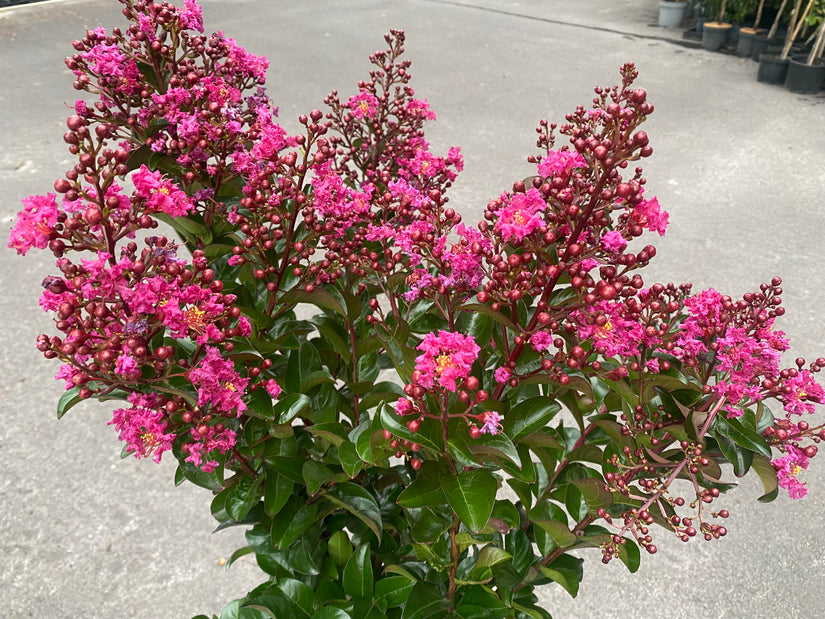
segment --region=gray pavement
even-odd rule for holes
[[[621,63],[635,60],[656,110],[647,127],[655,153],[646,165],[648,189],[671,214],[671,227],[645,280],[685,281],[739,295],[780,273],[784,279],[786,314],[783,326],[798,353],[809,358],[825,353],[825,240],[825,96],[799,96],[755,81],[755,62],[681,46],[678,32],[656,28],[657,0],[543,0],[505,1],[367,0],[295,2],[264,0],[203,0],[206,31],[222,30],[253,52],[271,58],[268,86],[286,125],[295,129],[297,115],[318,106],[332,87],[348,95],[368,70],[367,55],[383,46],[382,34],[392,27],[406,29],[415,89],[440,116],[428,135],[438,151],[460,144],[467,166],[453,191],[453,205],[474,222],[488,200],[530,172],[524,157],[534,151],[534,128],[539,117],[559,120],[578,103],[588,104],[594,85],[615,83]],[[0,488],[0,618],[185,618],[201,612],[215,612],[264,578],[252,560],[240,560],[227,574],[218,562],[242,542],[238,531],[213,534],[208,492],[191,486],[172,487],[173,465],[121,459],[114,431],[107,426],[111,406],[88,403],[58,421],[53,410],[63,388],[52,378],[57,368],[36,352],[33,339],[50,325],[37,306],[39,283],[53,263],[45,251],[22,258],[0,250]],[[809,498],[795,503],[785,496],[770,505],[757,504],[759,481],[748,478],[723,503],[731,513],[725,540],[684,544],[660,532],[656,557],[645,556],[639,573],[630,576],[619,562],[603,567],[593,551],[577,600],[557,587],[546,588],[545,604],[556,619],[599,617],[825,617],[825,554],[822,549],[825,520],[825,456],[812,462]],[[78,0],[0,10],[0,214],[4,243],[22,196],[46,192],[71,163],[61,138],[69,104],[76,98],[63,59],[87,27],[120,25],[119,5],[113,0]]]

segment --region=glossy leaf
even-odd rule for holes
[[[416,584],[416,580],[411,580],[403,576],[392,576],[381,579],[375,583],[375,601],[382,600],[391,608],[400,606],[406,602],[409,597],[412,590]]]
[[[566,554],[563,554],[554,561],[548,566],[539,568],[542,574],[546,576],[562,586],[572,597],[576,597],[579,589],[579,585],[583,576],[583,572],[582,567],[583,559]]]
[[[356,447],[352,442],[346,441],[338,446],[338,455],[342,468],[351,479],[356,477],[361,470],[364,464],[357,452]]]
[[[350,482],[342,482],[331,487],[325,495],[326,499],[338,506],[343,508],[355,516],[370,528],[380,543],[382,536],[382,521],[380,509],[374,497],[362,487]]]
[[[722,416],[717,416],[714,422],[714,427],[718,433],[728,438],[737,444],[746,449],[760,454],[767,458],[771,458],[771,449],[765,440],[754,431],[746,429],[734,418],[726,418]]]
[[[302,393],[291,393],[279,399],[273,408],[273,417],[278,420],[277,424],[286,424],[292,421],[296,417],[309,409],[311,402],[309,397]]]
[[[429,438],[420,432],[414,433],[409,430],[406,426],[406,422],[402,421],[403,417],[397,415],[390,406],[384,406],[381,411],[380,420],[383,428],[389,431],[394,435],[411,441],[437,452],[441,450],[441,447]]]
[[[778,496],[778,477],[776,471],[768,458],[766,458],[760,454],[754,454],[751,466],[758,475],[763,484],[764,494],[757,499],[761,502],[771,502]]]
[[[399,495],[396,502],[404,508],[418,508],[442,505],[448,502],[441,485],[438,466],[435,462],[428,461],[423,463],[416,479],[406,488]]]
[[[483,528],[490,516],[496,499],[497,482],[494,476],[489,471],[482,469],[463,471],[456,476],[444,471],[439,471],[439,477],[443,491],[450,505],[464,525],[473,532],[478,532]]]
[[[554,400],[547,397],[533,397],[514,406],[504,418],[503,425],[505,434],[516,444],[524,437],[543,428],[561,409],[560,405]]]
[[[373,593],[374,578],[371,557],[370,548],[368,544],[363,544],[349,558],[344,569],[342,577],[343,586],[346,593],[356,599],[367,599],[371,597]]]
[[[414,586],[406,603],[402,615],[402,619],[442,619],[447,616],[447,610],[450,604],[443,593],[431,583],[420,581]]]

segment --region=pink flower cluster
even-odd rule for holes
[[[50,193],[45,196],[31,196],[23,200],[24,209],[18,213],[16,222],[11,231],[8,246],[16,250],[19,255],[25,255],[30,248],[46,249],[49,239],[58,218],[59,211],[56,201],[56,195]]]
[[[587,163],[583,157],[577,152],[564,149],[557,151],[550,150],[541,160],[537,166],[539,175],[546,178],[556,175],[563,175],[575,168],[587,168]]]
[[[505,206],[496,211],[497,219],[494,225],[494,231],[500,235],[503,240],[508,241],[515,240],[519,242],[545,224],[544,220],[541,214],[547,209],[547,204],[537,189],[531,188],[525,193],[517,193],[510,196],[504,194],[501,198]]]
[[[468,377],[480,350],[472,336],[468,336],[458,333],[441,330],[437,333],[428,333],[416,349],[424,352],[416,358],[414,378],[416,383],[427,389],[433,388],[436,384],[441,388],[452,392],[456,391],[458,382]]]
[[[160,462],[163,453],[171,449],[176,434],[169,432],[165,411],[158,409],[155,394],[144,395],[133,391],[127,398],[133,407],[126,409],[118,409],[114,411],[112,420],[108,425],[114,425],[119,434],[119,439],[127,444],[127,450],[139,459],[151,456],[155,462]]]
[[[788,445],[786,455],[771,462],[777,473],[779,486],[786,489],[792,499],[800,499],[806,496],[808,492],[807,486],[802,482],[797,477],[802,470],[808,468],[809,458],[805,455],[803,451],[791,445]]]

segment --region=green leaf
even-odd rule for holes
[[[344,569],[342,577],[343,586],[346,593],[356,599],[368,599],[372,597],[374,578],[369,544],[363,544],[350,556]]]
[[[329,422],[325,423],[317,423],[306,428],[308,432],[315,436],[323,438],[337,447],[342,445],[346,439],[346,433],[342,425],[336,422]]]
[[[601,479],[591,478],[573,481],[572,483],[580,490],[586,502],[590,512],[594,512],[600,508],[607,508],[613,503],[613,493],[605,489],[605,482]]]
[[[750,451],[741,447],[725,436],[716,431],[712,431],[711,434],[716,440],[719,447],[725,457],[733,466],[734,474],[738,477],[744,476],[750,468],[754,454]]]
[[[271,517],[279,513],[284,506],[291,495],[294,484],[292,481],[274,471],[267,471],[264,489],[264,509],[266,514]]]
[[[243,520],[249,512],[252,507],[260,498],[260,485],[264,478],[258,478],[256,481],[248,477],[242,477],[237,483],[229,488],[227,492],[225,508],[228,515],[233,519],[237,521]]]
[[[405,423],[401,421],[402,417],[398,416],[390,406],[384,406],[381,411],[380,420],[383,428],[400,438],[409,440],[437,452],[441,450],[440,446],[420,432],[414,433],[407,428]]]
[[[407,508],[418,508],[442,505],[448,502],[441,485],[438,465],[432,461],[425,461],[421,468],[416,479],[400,493],[396,501],[401,506]]]
[[[352,619],[351,615],[341,609],[328,606],[319,609],[312,615],[312,619]]]
[[[492,544],[488,544],[479,551],[475,567],[492,567],[500,563],[508,560],[513,557],[503,549]]]
[[[279,581],[275,588],[285,597],[294,602],[308,617],[313,611],[313,601],[314,595],[311,589],[304,583],[294,579],[286,578]]]
[[[276,539],[276,525],[279,521],[279,518],[273,519],[272,540],[276,547],[283,550],[296,540],[311,526],[317,521],[317,506],[313,504],[301,506],[291,519],[286,520],[286,526],[282,534]]]
[[[494,310],[488,305],[479,303],[469,303],[461,307],[462,310],[466,312],[476,312],[488,316],[500,324],[515,332],[520,332],[519,328],[512,320],[502,313]]]
[[[65,391],[59,400],[57,408],[57,418],[60,419],[72,408],[77,404],[82,401],[78,394],[80,390],[78,386]]]
[[[734,418],[726,418],[722,416],[717,416],[714,425],[718,433],[730,439],[737,444],[744,448],[762,455],[767,458],[771,458],[771,449],[765,440],[754,431],[744,428],[740,422]]]
[[[278,424],[286,424],[306,410],[310,408],[311,401],[309,397],[302,393],[291,393],[280,398],[273,408],[273,416],[278,419]]]
[[[444,471],[438,472],[442,488],[453,510],[466,527],[474,532],[480,531],[486,524],[492,512],[496,497],[497,487],[497,481],[491,472],[483,469],[475,469],[462,472],[456,476]]]
[[[225,565],[225,569],[228,570],[235,561],[244,556],[255,552],[254,548],[250,546],[245,546],[238,549],[230,556]]]
[[[410,595],[412,590],[416,584],[416,580],[411,580],[403,576],[391,576],[382,579],[375,583],[375,593],[374,597],[376,601],[384,600],[388,608],[398,607],[405,603]]]
[[[330,538],[328,542],[328,552],[333,561],[338,568],[342,568],[353,553],[353,547],[346,532],[338,530]]]
[[[562,586],[572,597],[576,597],[578,592],[580,582],[583,577],[583,571],[582,567],[583,559],[571,556],[567,554],[563,554],[554,561],[547,567],[542,566],[538,569],[546,576]]]
[[[357,452],[356,447],[352,442],[347,441],[338,446],[338,457],[343,469],[351,479],[356,477],[361,470],[364,464]]]
[[[323,485],[333,477],[333,473],[325,466],[313,460],[307,460],[302,467],[302,476],[308,492],[311,496],[317,494]]]
[[[174,217],[162,212],[154,212],[153,216],[171,227],[179,234],[191,242],[199,240],[205,245],[211,244],[212,239],[212,235],[209,229],[205,225],[194,220],[192,216],[178,217]]]
[[[445,595],[436,587],[432,584],[420,580],[413,588],[407,601],[402,615],[402,619],[444,619],[447,615],[447,610],[450,604]]]
[[[503,421],[504,432],[514,443],[518,443],[521,439],[542,428],[560,411],[561,407],[556,401],[547,397],[540,396],[525,400],[513,407],[505,417]]]
[[[508,459],[520,469],[522,468],[522,463],[515,446],[512,442],[505,434],[501,433],[493,435],[484,433],[477,439],[471,439],[466,442],[472,454],[492,455],[498,457],[504,457]]]
[[[759,454],[754,454],[751,466],[754,471],[756,471],[759,477],[762,482],[765,493],[757,499],[761,502],[771,502],[778,496],[778,476],[769,459]]]
[[[370,528],[380,544],[382,536],[382,520],[379,505],[373,496],[362,487],[350,482],[342,482],[331,487],[325,494],[325,498],[334,504],[350,512]]]
[[[635,573],[639,569],[640,563],[640,552],[637,544],[632,540],[628,538],[624,538],[625,542],[621,545],[618,557],[627,567],[631,573]]]
[[[329,310],[339,314],[344,318],[348,317],[346,312],[338,300],[328,292],[320,288],[316,288],[311,292],[307,292],[302,288],[297,288],[286,293],[278,299],[278,304],[297,304],[304,303],[314,305],[323,310]]]

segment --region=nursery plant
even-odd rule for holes
[[[782,284],[778,276],[740,299],[683,284],[646,282],[640,272],[658,253],[642,236],[666,234],[668,215],[649,192],[640,162],[654,153],[642,124],[655,110],[631,63],[620,67],[619,85],[596,89],[591,105],[578,107],[560,123],[538,122],[533,175],[492,196],[479,223],[466,223],[447,196],[463,165],[459,149],[433,154],[424,131],[436,114],[413,91],[402,31],[391,31],[352,95],[332,91],[320,109],[299,117],[301,132],[291,136],[276,120],[277,108],[263,88],[267,63],[222,33],[205,34],[199,5],[120,0],[128,26],[88,31],[65,61],[80,92],[63,138],[76,162],[47,194],[25,198],[8,244],[22,255],[35,248],[55,254],[55,270],[43,280],[40,305],[55,318],[54,332],[36,338],[44,357],[58,360],[66,390],[56,409],[61,417],[85,399],[109,400],[125,457],[178,460],[176,483],[194,482],[209,491],[218,528],[244,526],[248,543],[227,561],[251,554],[266,575],[263,584],[226,606],[220,618],[547,618],[535,590],[556,584],[576,596],[585,558],[623,564],[633,573],[661,535],[713,543],[726,535],[724,494],[746,473],[760,477],[766,502],[786,491],[795,499],[806,495],[805,471],[825,430],[808,419],[825,394],[816,377],[825,360],[781,362],[789,342],[780,329]],[[593,567],[614,579],[616,565]]]

